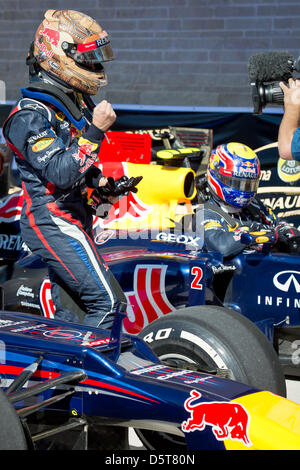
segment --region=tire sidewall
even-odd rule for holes
[[[165,359],[167,355],[182,355],[197,363],[204,361],[208,368],[227,369],[232,372],[232,379],[260,389],[268,390],[283,396],[286,395],[285,381],[278,357],[272,345],[258,328],[249,320],[236,312],[222,307],[205,306],[189,307],[167,315],[151,323],[139,335],[155,353],[159,357]]]
[[[9,401],[2,390],[0,388],[0,450],[28,450],[28,446],[23,428],[19,418],[14,408]]]
[[[224,343],[224,342],[203,328],[189,321],[185,321],[182,319],[173,319],[172,326],[168,327],[166,325],[152,324],[142,333],[141,337],[160,358],[167,359],[168,354],[189,358],[191,362],[197,362],[202,360],[210,368],[229,369],[233,373],[235,380],[242,381],[247,379],[245,372],[241,368],[230,350]]]

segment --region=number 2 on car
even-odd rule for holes
[[[191,268],[191,273],[194,277],[194,278],[191,283],[191,288],[201,290],[203,289],[203,284],[201,283],[200,282],[203,277],[203,272],[202,268],[195,266]]]

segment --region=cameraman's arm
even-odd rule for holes
[[[281,82],[280,85],[284,94],[284,114],[279,128],[278,141],[278,147],[279,155],[282,159],[289,160],[300,160],[300,130],[299,126],[300,114],[300,86],[299,82],[289,78],[289,87]]]

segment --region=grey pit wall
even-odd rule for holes
[[[96,101],[105,98],[113,103],[124,104],[186,106],[251,106],[251,95],[247,70],[248,57],[257,52],[288,50],[295,58],[299,56],[300,36],[300,0],[83,0],[8,0],[0,0],[0,79],[6,83],[6,100],[15,100],[19,95],[19,89],[27,83],[28,72],[25,61],[30,42],[47,9],[72,9],[81,11],[93,17],[109,32],[116,60],[106,65],[109,81],[109,85],[96,97]]]

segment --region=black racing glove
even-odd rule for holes
[[[276,245],[278,250],[283,252],[290,253],[300,253],[300,232],[292,226],[285,222],[280,224],[275,228],[276,240]]]
[[[92,213],[92,214],[96,215],[97,209],[100,205],[107,204],[112,205],[112,202],[108,199],[111,197],[115,198],[129,194],[130,191],[135,193],[139,190],[136,187],[143,177],[142,176],[129,178],[126,176],[124,176],[119,179],[115,180],[111,177],[106,178],[108,181],[106,185],[95,189],[90,196],[88,201],[88,205]],[[109,211],[105,211],[99,216],[105,218]]]
[[[110,196],[113,197],[117,197],[127,195],[131,192],[137,193],[138,189],[136,187],[143,177],[142,176],[129,178],[126,176],[124,176],[119,179],[115,180],[111,177],[107,177],[108,181],[106,185],[102,187],[96,188],[103,202],[109,202],[107,198]]]

